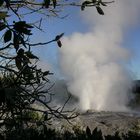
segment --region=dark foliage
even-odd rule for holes
[[[62,108],[54,107],[49,106],[49,104],[52,100],[51,99],[52,94],[49,91],[54,84],[50,84],[49,75],[53,75],[49,70],[43,71],[42,69],[38,68],[37,63],[40,59],[33,53],[32,48],[39,45],[46,45],[52,42],[56,42],[60,48],[62,46],[61,39],[64,33],[57,35],[50,41],[44,43],[40,43],[32,44],[30,38],[33,34],[33,30],[37,29],[41,30],[41,28],[36,26],[37,25],[33,23],[29,23],[20,17],[20,9],[27,11],[28,10],[30,14],[35,10],[37,15],[39,12],[37,9],[36,11],[37,5],[41,8],[39,9],[45,11],[42,6],[45,6],[46,9],[53,6],[55,9],[58,3],[54,0],[47,0],[42,3],[37,3],[37,1],[32,2],[26,1],[20,1],[0,0],[0,27],[2,42],[0,48],[0,127],[2,128],[0,131],[8,135],[12,134],[16,131],[20,133],[17,137],[25,133],[28,129],[30,125],[36,126],[40,123],[43,124],[47,124],[52,117],[62,118],[68,120],[73,118],[77,116],[71,110],[71,113],[63,112],[64,106]],[[11,19],[9,19],[9,16],[12,16],[11,13],[16,15],[18,20],[14,21],[11,24]],[[40,113],[40,118],[34,118],[33,114]],[[34,105],[40,105],[43,109],[35,108]],[[31,9],[32,6],[36,9]],[[46,12],[51,13],[50,10]],[[34,133],[37,131],[33,131]]]
[[[103,136],[101,130],[99,130],[96,128],[92,131],[87,127],[86,131],[80,130],[75,129],[74,132],[65,131],[64,133],[59,133],[61,132],[56,131],[53,129],[47,128],[46,125],[42,125],[39,129],[32,127],[27,128],[23,130],[19,129],[18,129],[11,131],[7,132],[5,136],[0,135],[1,140],[3,139],[10,140],[30,140],[34,139],[41,140],[75,140],[138,140],[140,139],[140,135],[139,135],[135,133],[129,132],[126,134],[122,134],[121,137],[117,131],[115,135],[111,135]]]

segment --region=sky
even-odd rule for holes
[[[43,42],[51,40],[57,35],[64,33],[64,36],[69,36],[75,32],[79,32],[84,33],[88,31],[88,26],[84,20],[82,19],[82,15],[80,15],[81,12],[80,7],[66,7],[65,12],[63,12],[59,15],[62,16],[62,17],[66,15],[68,16],[63,19],[55,17],[57,18],[54,18],[54,17],[46,19],[48,21],[44,21],[42,25],[43,29],[46,32],[40,32],[40,35],[38,36],[34,35],[33,38],[33,39],[36,43],[36,38],[38,39],[37,41]],[[38,47],[35,49],[34,50],[35,53],[40,56],[41,61],[42,61],[47,64],[51,65],[52,69],[53,72],[54,70],[54,75],[56,75],[56,77],[64,77],[61,74],[59,67],[59,55],[58,53],[60,49],[63,49],[63,45],[62,48],[58,48],[57,44],[55,42],[50,44],[49,44],[46,46],[42,46]],[[63,41],[62,42],[63,44]]]
[[[33,40],[36,41],[36,37],[38,41],[43,41],[50,40],[56,36],[56,35],[61,33],[64,32],[65,34],[65,36],[69,36],[76,32],[83,33],[89,32],[90,30],[90,26],[88,22],[83,18],[83,14],[84,12],[86,13],[87,11],[82,11],[81,12],[80,7],[67,7],[60,15],[64,16],[67,15],[69,15],[63,19],[57,18],[49,18],[44,21],[42,26],[45,32],[44,33],[40,33],[40,35],[34,36]],[[139,72],[140,66],[140,43],[139,39],[140,35],[140,21],[137,21],[137,23],[133,24],[127,28],[125,29],[123,39],[123,47],[127,48],[131,53],[131,58],[128,62],[126,66],[127,67],[134,78],[135,79],[139,79],[140,77],[140,70]],[[49,63],[57,75],[61,75],[59,69],[58,61],[59,61],[58,53],[59,49],[63,49],[64,46],[61,47],[63,48],[58,48],[55,42],[46,46],[40,47],[39,48],[34,50],[36,54],[40,56],[40,59],[47,63]],[[102,18],[102,16],[101,16],[96,13],[99,18]],[[111,5],[107,8],[109,9]],[[140,20],[140,16],[138,19]]]
[[[134,27],[131,29],[127,31],[126,30],[126,35],[124,41],[124,45],[129,49],[130,49],[131,52],[132,50],[133,55],[129,63],[128,62],[128,67],[133,74],[136,79],[140,79],[140,39],[139,41],[140,33],[140,27],[139,25],[135,27]]]
[[[71,36],[73,33],[77,32],[82,33],[86,33],[90,31],[90,24],[83,17],[83,13],[87,13],[87,10],[83,11],[80,10],[80,7],[65,7],[63,12],[60,13],[60,18],[66,15],[68,16],[63,19],[51,17],[49,18],[46,18],[45,22],[44,20],[42,25],[44,32],[38,32],[38,30],[34,30],[33,33],[34,34],[33,38],[33,42],[43,42],[48,41],[55,37],[57,35],[64,32],[66,37],[67,36]],[[139,79],[140,77],[140,50],[140,38],[139,40],[140,34],[140,17],[138,17],[138,20],[136,24],[133,24],[126,29],[124,33],[123,40],[123,47],[127,48],[131,53],[132,57],[131,58],[128,62],[126,67],[129,69],[132,74],[134,78]],[[58,48],[56,44],[57,43],[52,43],[46,46],[40,46],[37,48],[33,49],[33,50],[40,58],[43,62],[48,64],[56,74],[56,76],[62,76],[60,71],[59,70],[59,53],[58,55],[59,49],[63,49],[63,45],[62,48]],[[36,16],[30,16],[31,15],[27,16],[26,21],[30,23],[33,21],[37,21],[35,20],[39,18]],[[99,18],[103,18],[101,16],[96,13]],[[111,5],[114,5],[112,4],[106,8],[110,9]],[[133,0],[136,1],[138,0]]]

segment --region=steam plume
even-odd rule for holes
[[[63,47],[60,51],[60,64],[63,72],[68,82],[68,90],[73,94],[79,98],[79,108],[83,110],[91,109],[100,110],[126,111],[127,107],[126,106],[129,100],[129,96],[130,78],[129,74],[124,65],[126,64],[130,57],[130,53],[127,49],[122,46],[123,41],[123,37],[125,29],[131,26],[136,22],[138,15],[138,9],[140,5],[140,0],[131,1],[133,0],[116,0],[115,3],[104,9],[106,16],[99,16],[95,10],[95,8],[88,9],[84,12],[83,16],[86,21],[90,26],[90,32],[84,34],[80,33],[74,33],[69,37],[65,37],[63,41]]]

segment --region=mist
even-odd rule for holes
[[[126,69],[126,65],[131,59],[132,55],[127,46],[123,46],[123,41],[126,30],[132,26],[135,26],[138,21],[138,16],[140,4],[140,0],[116,0],[115,3],[103,8],[105,15],[103,16],[98,15],[96,10],[94,7],[86,9],[81,15],[83,19],[87,23],[89,30],[87,33],[74,33],[70,36],[66,37],[62,40],[63,44],[63,48],[59,52],[60,60],[60,64],[61,70],[66,79],[69,92],[75,96],[79,99],[79,103],[77,104],[77,108],[84,110],[92,109],[100,111],[100,110],[115,111],[128,111],[129,109],[127,106],[131,97],[130,89],[131,85],[131,76],[130,72]]]

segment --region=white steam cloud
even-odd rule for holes
[[[95,8],[87,9],[84,13],[84,19],[89,23],[90,27],[90,32],[84,34],[80,33],[74,33],[69,37],[65,37],[63,41],[63,47],[60,51],[60,64],[63,72],[68,82],[68,89],[71,93],[79,98],[79,108],[83,110],[92,109],[99,110],[122,111],[126,111],[127,107],[126,106],[129,100],[129,89],[131,81],[129,74],[124,65],[126,64],[130,57],[130,53],[127,49],[122,47],[123,36],[125,28],[132,26],[136,22],[138,15],[138,10],[140,6],[140,0],[117,0],[108,7],[103,9],[105,13],[105,16],[98,15]]]

